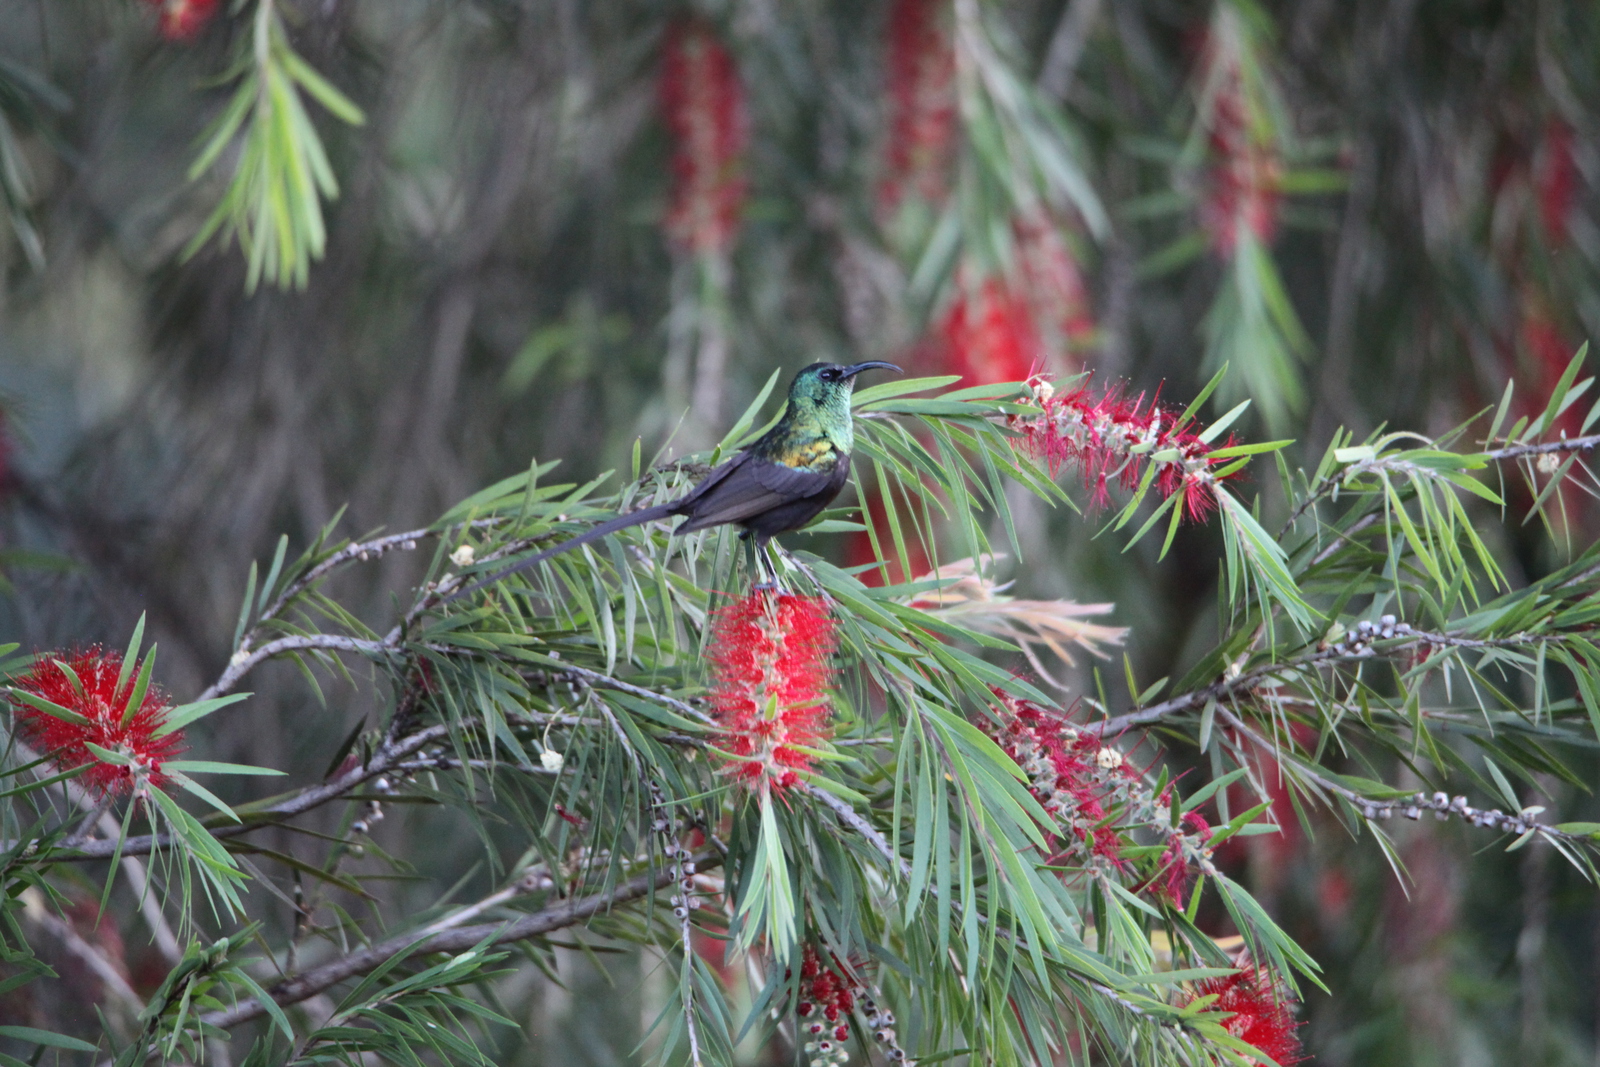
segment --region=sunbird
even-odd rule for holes
[[[878,360],[846,365],[818,362],[801,369],[790,383],[786,409],[777,423],[752,445],[716,468],[683,499],[622,514],[562,543],[527,558],[445,599],[446,603],[470,594],[553,557],[629,527],[677,515],[687,518],[673,532],[686,533],[733,522],[745,528],[744,537],[754,540],[759,559],[768,539],[804,527],[834,500],[849,478],[854,424],[850,402],[856,376],[867,370],[882,369],[903,373],[898,366]]]

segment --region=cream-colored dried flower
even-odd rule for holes
[[[1000,584],[982,573],[973,557],[945,565],[917,580],[939,579],[943,584],[937,589],[918,594],[910,600],[910,606],[964,627],[1015,641],[1039,676],[1060,688],[1065,688],[1049,674],[1040,656],[1046,651],[1068,665],[1074,665],[1073,645],[1103,659],[1108,657],[1102,646],[1121,644],[1128,630],[1086,621],[1085,616],[1105,615],[1113,610],[1113,604],[1081,604],[1067,599],[1049,600],[1018,599],[1002,595],[1010,583]]]

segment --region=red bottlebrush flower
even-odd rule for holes
[[[955,58],[953,39],[945,22],[949,8],[948,0],[895,0],[888,20],[888,92],[890,109],[884,174],[879,189],[880,209],[886,217],[893,214],[909,195],[935,205],[944,200],[954,155],[956,123]]]
[[[1545,125],[1533,177],[1540,220],[1549,244],[1556,247],[1567,241],[1569,223],[1577,198],[1580,178],[1574,155],[1574,134],[1572,128],[1558,119],[1551,119]]]
[[[195,38],[216,13],[220,5],[220,0],[145,0],[148,5],[158,10],[158,27],[162,36],[171,41],[187,41]]]
[[[1195,423],[1178,423],[1177,415],[1141,395],[1129,401],[1113,389],[1092,397],[1086,387],[1060,395],[1045,375],[1029,379],[1039,414],[1008,416],[1008,425],[1021,433],[1020,447],[1047,463],[1053,476],[1064,462],[1077,465],[1095,508],[1109,501],[1109,484],[1114,481],[1129,489],[1139,484],[1147,461],[1156,465],[1154,485],[1164,498],[1181,491],[1186,515],[1191,521],[1204,521],[1218,506],[1216,487],[1221,479],[1214,469],[1232,460],[1213,458],[1212,452],[1233,445],[1232,437],[1215,447],[1200,440]],[[1149,446],[1142,452],[1133,452],[1136,446]]]
[[[1229,1033],[1253,1047],[1280,1067],[1289,1067],[1306,1059],[1296,1031],[1299,1025],[1294,1019],[1295,1002],[1283,984],[1270,970],[1258,967],[1246,961],[1235,974],[1195,982],[1193,993],[1180,1007],[1206,996],[1217,995],[1208,1010],[1233,1014],[1221,1024]]]
[[[993,688],[993,694],[1007,715],[999,729],[989,728],[992,737],[1028,777],[1030,791],[1064,832],[1068,842],[1062,854],[1076,853],[1083,863],[1100,863],[1116,871],[1125,871],[1129,865],[1121,857],[1124,838],[1108,817],[1110,809],[1123,797],[1135,776],[1121,752],[1105,744],[1096,732],[1078,730],[1062,717]]]
[[[665,222],[667,233],[675,244],[697,254],[727,252],[739,227],[747,188],[743,170],[748,138],[745,92],[733,58],[709,26],[698,20],[685,20],[674,25],[667,36],[659,86],[662,110],[673,141],[672,161],[673,191]]]
[[[86,721],[69,721],[33,707],[13,694],[10,698],[19,738],[48,755],[62,771],[86,766],[80,780],[101,794],[128,793],[144,780],[161,787],[167,782],[161,766],[183,750],[182,730],[156,736],[167,721],[172,706],[157,687],[151,684],[130,717],[127,709],[135,686],[131,676],[119,693],[116,685],[124,663],[121,655],[95,649],[74,652],[63,661],[41,658],[30,672],[12,681],[13,688],[55,704]],[[106,762],[87,748],[87,742],[130,758],[130,766]]]
[[[813,757],[809,751],[828,737],[830,707],[826,693],[833,676],[831,659],[836,643],[835,624],[823,599],[758,591],[717,612],[707,650],[712,674],[711,709],[721,728],[720,746],[739,759],[729,771],[752,785],[790,787],[812,766]]]
[[[998,278],[988,278],[975,293],[961,293],[949,306],[940,328],[946,351],[946,373],[961,375],[968,386],[1022,380],[1040,369],[1043,351],[1031,310],[1026,301],[1013,292]]]
[[[1281,197],[1282,169],[1275,136],[1266,122],[1256,116],[1263,110],[1249,98],[1244,73],[1245,30],[1237,14],[1220,6],[1203,54],[1203,82],[1206,88],[1201,117],[1211,155],[1200,211],[1200,221],[1219,257],[1231,258],[1246,232],[1262,243],[1269,243],[1276,230]]]

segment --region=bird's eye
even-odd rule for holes
[[[837,369],[831,368],[823,371],[821,376],[826,380],[833,381],[839,379],[839,373]]]

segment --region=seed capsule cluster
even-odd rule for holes
[[[802,1047],[808,1057],[808,1067],[837,1067],[848,1062],[849,1056],[844,1046],[850,1035],[849,1017],[853,1011],[892,1064],[916,1067],[898,1043],[893,1012],[886,1008],[880,1008],[866,986],[852,981],[823,963],[813,946],[807,945],[804,950],[801,967],[800,999],[797,1008],[802,1034],[808,1039]]]
[[[1366,658],[1375,654],[1372,642],[1410,636],[1414,631],[1407,622],[1398,620],[1394,614],[1384,614],[1377,622],[1362,620],[1351,630],[1326,643],[1327,650],[1340,655]]]
[[[368,802],[366,815],[352,823],[351,831],[356,834],[367,834],[375,824],[382,821],[385,816],[381,802],[375,799]],[[392,784],[387,776],[379,776],[374,782],[374,788],[378,793],[387,795],[394,791]]]
[[[1429,795],[1421,792],[1415,793],[1411,797],[1382,802],[1363,800],[1356,804],[1366,819],[1388,819],[1398,812],[1408,819],[1416,820],[1421,818],[1424,811],[1431,811],[1437,820],[1445,821],[1453,815],[1464,819],[1476,827],[1495,829],[1520,835],[1534,831],[1541,826],[1536,817],[1545,809],[1541,806],[1526,807],[1513,814],[1503,812],[1498,809],[1480,809],[1472,807],[1464,795],[1452,797],[1441,791]]]
[[[882,1047],[888,1060],[904,1067],[915,1067],[915,1062],[907,1057],[903,1049],[898,1045],[893,1012],[885,1007],[880,1009],[865,987],[857,987],[855,992],[858,1009],[875,1042]]]
[[[681,846],[674,837],[674,826],[663,790],[659,782],[653,779],[646,783],[651,797],[652,822],[651,826],[661,855],[671,861],[669,870],[675,884],[675,891],[669,900],[674,916],[682,926],[686,947],[689,934],[690,918],[696,906],[694,877],[696,869],[689,850]]]

